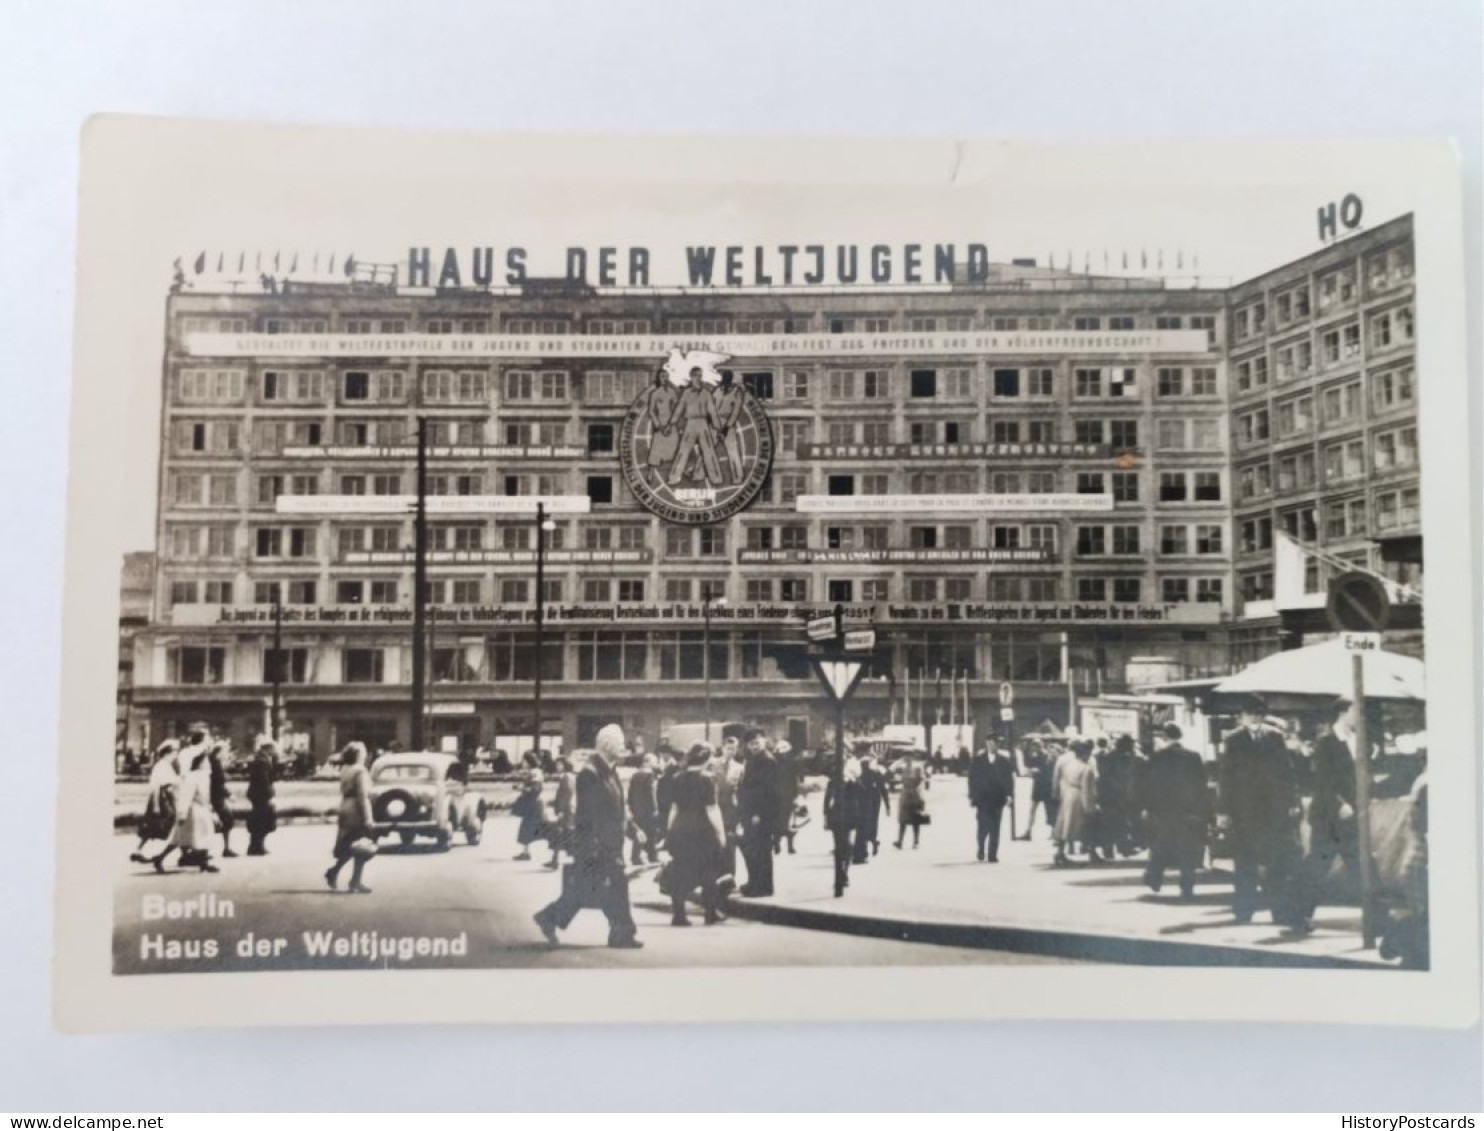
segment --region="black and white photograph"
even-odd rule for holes
[[[1151,1016],[1317,1017],[1333,998],[1356,1020],[1446,1018],[1478,982],[1470,686],[1475,577],[1452,523],[1469,490],[1435,463],[1465,432],[1448,407],[1464,391],[1457,171],[1443,145],[1029,146],[745,139],[486,138],[99,118],[84,136],[67,636],[91,645],[65,676],[58,1008],[70,1028],[191,1023],[160,1000],[201,991],[279,1021],[776,1017],[830,988],[833,1014],[1097,1016],[1136,983]]]

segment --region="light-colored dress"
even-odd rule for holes
[[[210,804],[210,782],[211,774],[209,760],[201,755],[199,767],[181,773],[177,803],[177,823],[175,843],[183,850],[205,850],[210,848],[215,831],[215,825]]]
[[[1059,804],[1053,838],[1060,844],[1065,845],[1086,840],[1091,834],[1092,817],[1097,805],[1097,775],[1091,763],[1079,759],[1075,754],[1068,752],[1061,757],[1056,766],[1052,787],[1053,799]]]

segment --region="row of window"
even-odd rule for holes
[[[410,389],[420,389],[421,403],[432,405],[487,405],[496,386],[487,369],[425,369],[413,382],[403,369],[347,370],[334,379],[337,404],[407,404]],[[652,375],[636,371],[589,370],[578,378],[564,370],[511,370],[497,374],[501,400],[508,403],[554,403],[577,399],[587,404],[629,404],[651,383]],[[831,370],[821,374],[799,369],[741,373],[741,382],[762,400],[811,401],[819,390],[828,401],[887,400],[897,395],[895,376],[889,369]],[[324,405],[333,378],[321,369],[266,370],[259,374],[257,404]],[[239,368],[192,368],[182,369],[177,376],[178,404],[239,404],[250,383],[247,371]],[[975,368],[969,366],[908,369],[905,389],[910,399],[973,400],[981,383]],[[994,399],[1050,399],[1058,396],[1058,368],[1053,366],[995,367],[989,372],[988,389]],[[1071,394],[1078,399],[1130,398],[1139,396],[1138,370],[1129,366],[1079,366],[1071,369]],[[1163,366],[1155,369],[1154,393],[1160,398],[1215,397],[1219,392],[1215,366]]]
[[[908,494],[975,494],[982,484],[991,494],[1057,494],[1067,482],[1067,473],[1049,470],[989,471],[982,480],[977,471],[922,470],[904,473],[900,479]],[[493,476],[490,484],[481,473],[430,474],[427,489],[432,496],[483,494],[486,486],[495,486],[505,496],[550,496],[568,493],[569,476],[554,474],[514,474]],[[172,507],[239,506],[239,476],[235,473],[172,472],[168,496]],[[1160,502],[1219,502],[1223,498],[1222,471],[1159,471],[1154,499]],[[1115,502],[1138,502],[1141,497],[1141,472],[1070,472],[1076,494],[1111,494]],[[281,495],[318,495],[322,479],[316,474],[269,474],[256,477],[255,505],[270,506]],[[825,491],[830,496],[889,495],[892,475],[886,472],[836,473],[825,477]],[[410,485],[399,473],[357,474],[342,475],[337,485],[344,494],[400,495]],[[811,490],[811,477],[808,473],[775,472],[765,484],[759,502],[788,505]],[[595,506],[627,500],[627,489],[612,475],[583,476],[583,491]]]
[[[1415,339],[1414,316],[1409,306],[1370,315],[1368,321],[1371,354],[1412,345]],[[1359,359],[1362,352],[1361,326],[1357,321],[1322,332],[1319,338],[1319,354],[1321,365],[1328,368]],[[1306,340],[1288,343],[1275,349],[1277,375],[1279,382],[1313,375],[1314,352],[1312,343]],[[1234,380],[1236,390],[1240,395],[1269,385],[1269,366],[1266,354],[1235,362]]]
[[[1354,438],[1325,445],[1317,454],[1311,450],[1278,455],[1270,461],[1240,468],[1237,477],[1238,501],[1262,498],[1272,494],[1312,488],[1321,484],[1332,485],[1362,480],[1369,476],[1416,470],[1419,459],[1416,426],[1377,431],[1372,436],[1368,461],[1365,438]]]
[[[907,576],[901,581],[900,598],[913,603],[977,600],[1053,603],[1063,600],[1063,578],[1053,575],[1019,575],[995,573],[987,576],[981,589],[974,576]],[[657,597],[646,578],[585,578],[573,592],[584,603],[640,603]],[[328,595],[336,605],[399,605],[405,591],[395,579],[342,579],[334,582]],[[816,600],[877,603],[894,600],[892,578],[827,578]],[[749,603],[803,603],[811,600],[808,577],[748,578],[742,585],[742,597]],[[1078,601],[1142,601],[1144,590],[1141,577],[1075,577],[1073,591]],[[434,605],[478,605],[486,600],[486,580],[475,576],[429,580],[424,598]],[[183,579],[170,583],[170,605],[233,604],[234,586],[231,580]],[[1223,591],[1220,577],[1161,577],[1157,582],[1160,599],[1167,602],[1221,601]],[[316,580],[255,582],[251,593],[256,604],[317,605],[320,594]],[[667,603],[714,599],[726,595],[724,581],[667,578],[658,592]],[[534,583],[528,578],[498,579],[492,591],[502,605],[525,605],[533,601]],[[545,602],[562,603],[568,591],[564,579],[554,578],[543,580]]]
[[[1326,542],[1363,538],[1418,526],[1420,522],[1420,494],[1417,488],[1376,492],[1370,509],[1364,497],[1325,502],[1322,511],[1323,531]],[[1311,542],[1319,538],[1321,516],[1312,505],[1281,512],[1275,525],[1277,529],[1300,541]],[[1241,550],[1245,553],[1264,552],[1273,546],[1275,523],[1271,515],[1242,520],[1239,527]]]
[[[508,315],[502,322],[506,334],[645,334],[654,332],[694,334],[857,333],[883,333],[898,329],[919,333],[956,332],[985,329],[1001,332],[1069,330],[1081,331],[1155,329],[1215,329],[1215,315],[1065,315],[1061,314],[989,315],[964,312],[900,316],[881,315],[863,316],[795,312],[786,316],[671,316],[657,322],[649,318],[590,315],[585,317]],[[342,316],[339,332],[350,334],[405,334],[410,331],[434,334],[488,334],[495,323],[489,317],[432,313],[418,321],[402,316],[362,314]],[[324,317],[291,317],[269,314],[255,319],[257,331],[272,334],[321,334],[330,332],[330,320]],[[178,321],[181,333],[248,333],[249,318],[189,314]]]
[[[1410,249],[1396,248],[1374,253],[1366,258],[1364,268],[1367,290],[1372,297],[1409,282],[1413,274],[1413,258]],[[1354,266],[1346,266],[1323,274],[1318,281],[1318,310],[1325,313],[1358,299]],[[1305,283],[1277,292],[1273,297],[1274,322],[1277,329],[1307,318],[1311,315],[1310,287]],[[1262,334],[1267,327],[1267,304],[1260,299],[1235,310],[1233,317],[1233,334],[1238,341]]]

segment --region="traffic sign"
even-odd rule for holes
[[[1009,682],[1002,682],[999,688],[999,702],[1002,707],[1009,708],[1013,705],[1014,699],[1014,690],[1013,685]]]
[[[1343,632],[1341,636],[1346,651],[1358,653],[1371,652],[1379,652],[1382,647],[1382,634],[1378,632]]]
[[[826,688],[837,701],[847,699],[853,691],[863,666],[862,661],[814,658],[813,662],[817,675]]]
[[[833,614],[821,617],[817,617],[807,622],[806,627],[807,636],[812,641],[828,640],[836,636],[836,621]]]
[[[1006,706],[1001,708],[1000,713],[1000,717],[1001,721],[1009,722],[1014,720],[1015,714],[1013,707]]]
[[[1349,571],[1333,579],[1330,583],[1326,608],[1332,627],[1337,631],[1375,633],[1383,631],[1389,622],[1391,605],[1385,586],[1373,575],[1360,571]]]
[[[848,630],[843,637],[843,647],[845,651],[869,651],[874,649],[876,645],[876,633],[874,628]]]

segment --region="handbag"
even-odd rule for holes
[[[932,819],[931,814],[925,811],[919,811],[913,818],[914,823],[919,826],[932,824]]]
[[[351,856],[360,861],[367,861],[378,853],[379,847],[376,841],[364,836],[354,841],[347,847]]]

